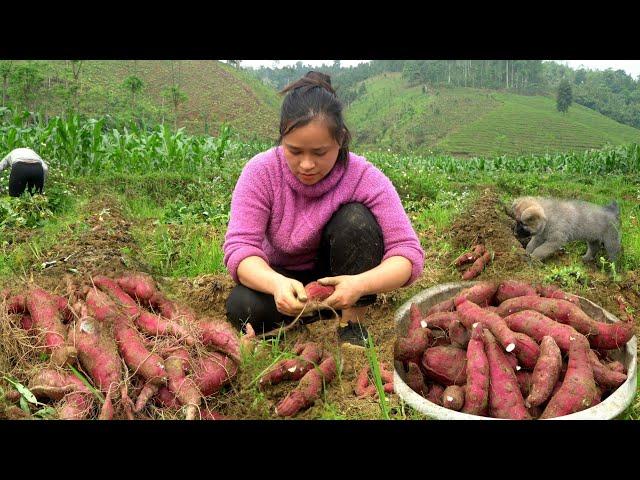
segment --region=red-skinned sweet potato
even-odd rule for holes
[[[205,345],[221,352],[229,356],[239,363],[241,362],[240,342],[240,338],[238,333],[230,323],[223,319],[214,319],[205,317],[195,324],[201,340]]]
[[[426,396],[428,392],[428,388],[424,381],[424,377],[419,367],[416,363],[412,362],[408,362],[407,372],[405,376],[405,383],[414,391],[422,396]]]
[[[33,327],[33,321],[31,317],[28,313],[27,313],[20,315],[20,324],[23,329],[28,331],[32,329]]]
[[[140,313],[140,308],[133,298],[126,293],[118,284],[117,282],[103,275],[100,275],[93,277],[93,283],[102,291],[108,295],[115,303],[128,317],[133,318],[137,317]]]
[[[513,419],[529,419],[530,416],[525,407],[523,397],[515,373],[509,364],[501,347],[489,330],[485,329],[483,333],[484,345],[488,360],[490,375],[489,397],[490,413],[494,418]]]
[[[471,335],[467,348],[466,356],[467,356],[465,397],[464,405],[462,411],[469,414],[485,416],[488,412],[489,388],[489,366],[487,357],[485,352],[483,338],[483,331],[484,327],[481,323],[477,323],[472,326]]]
[[[421,319],[420,325],[425,328],[440,329],[446,332],[452,322],[456,321],[460,321],[460,317],[459,313],[454,311],[455,312],[439,312],[429,315]]]
[[[113,321],[118,311],[116,304],[113,301],[107,294],[99,290],[91,288],[86,295],[86,303],[90,316],[101,322],[108,322]]]
[[[466,349],[470,338],[470,333],[460,321],[457,320],[452,322],[449,326],[448,330],[448,334],[451,344],[460,348]]]
[[[422,314],[417,304],[413,303],[410,305],[409,318],[409,325],[407,330],[407,334],[410,335],[413,331],[417,329],[423,328],[427,325],[422,326],[421,322],[423,318]]]
[[[451,298],[440,302],[429,308],[426,315],[428,316],[436,313],[445,312],[450,312],[455,310],[454,298]]]
[[[376,386],[369,377],[370,368],[369,364],[361,369],[357,377],[354,388],[354,391],[359,398],[370,397],[377,397],[378,394]],[[379,364],[382,384],[383,382],[383,389],[385,393],[393,393],[393,372],[387,368],[387,366],[383,363]]]
[[[335,286],[326,285],[322,285],[316,281],[307,284],[304,288],[309,302],[321,302],[333,294],[335,290]]]
[[[180,403],[173,393],[165,386],[161,386],[158,390],[156,397],[158,403],[164,408],[177,409],[181,407]]]
[[[429,390],[425,398],[431,402],[442,407],[443,403],[443,394],[446,387],[436,383],[434,383],[429,386]]]
[[[589,343],[583,335],[578,335],[572,339],[569,351],[568,367],[561,387],[551,398],[540,419],[560,417],[586,409],[594,405],[598,397],[598,393],[589,358]]]
[[[480,282],[459,292],[454,298],[454,303],[457,307],[464,299],[472,302],[481,307],[485,307],[491,305],[492,303],[498,288],[498,284],[494,282]]]
[[[56,370],[50,369],[42,369],[32,378],[29,384],[29,389],[36,397],[40,398],[45,397],[56,401],[63,400],[56,409],[60,419],[81,419],[85,418],[89,415],[94,404],[94,396],[80,379],[71,374],[66,374]]]
[[[498,288],[495,297],[498,304],[508,299],[522,296],[533,295],[537,295],[536,290],[530,285],[524,282],[512,280],[506,280],[501,283]]]
[[[456,306],[457,310],[460,314],[462,323],[469,329],[475,323],[480,322],[490,330],[507,352],[511,352],[516,348],[517,340],[515,333],[511,331],[503,319],[498,315],[487,311],[481,308],[476,304],[462,297],[460,300],[456,299]]]
[[[89,374],[97,388],[106,393],[112,385],[120,383],[122,379],[122,367],[116,344],[107,325],[101,324],[90,317],[86,317],[75,321],[69,332],[69,343],[77,349],[79,362]]]
[[[136,273],[125,275],[117,279],[117,284],[130,296],[135,299],[137,298],[142,303],[148,303],[150,299],[157,291],[157,287],[155,282],[151,276],[143,273]]]
[[[17,295],[10,297],[7,301],[7,314],[23,314],[28,312],[26,305],[26,299],[25,295]]]
[[[634,333],[634,325],[628,322],[607,323],[595,321],[579,308],[570,302],[562,300],[528,296],[516,298],[505,301],[499,307],[498,313],[503,317],[522,310],[535,310],[561,323],[569,325],[582,334],[586,335],[592,347],[599,349],[614,349],[622,347],[630,340]]]
[[[306,408],[312,405],[319,396],[323,386],[332,381],[337,372],[337,368],[334,357],[328,354],[321,362],[318,367],[310,370],[302,377],[297,387],[278,404],[276,408],[276,415],[283,417],[289,417],[294,415],[302,409]]]
[[[596,354],[593,350],[589,350],[589,359],[593,372],[594,378],[598,385],[606,389],[613,389],[617,388],[625,382],[627,378],[627,375],[623,373],[615,371],[602,364]]]
[[[625,374],[627,373],[625,366],[619,361],[611,361],[606,364],[607,368],[616,372],[617,372]]]
[[[432,333],[430,329],[426,328],[415,329],[408,337],[397,337],[394,343],[394,359],[404,362],[412,362],[419,363],[423,353],[429,346],[432,340]]]
[[[434,381],[447,386],[455,384],[462,385],[466,383],[466,366],[467,360],[465,351],[457,347],[444,345],[428,348],[424,353],[421,362],[422,369],[426,377]]]
[[[452,410],[459,411],[463,408],[465,397],[464,388],[456,385],[452,385],[447,387],[444,391],[442,396],[443,406],[444,407]]]
[[[140,375],[148,381],[158,385],[162,385],[166,383],[166,373],[164,361],[158,354],[148,351],[144,344],[143,340],[139,333],[129,325],[125,317],[121,317],[114,322],[114,336],[118,346],[120,353],[128,366],[132,369],[134,374]]]
[[[113,395],[112,394],[112,389],[113,385],[111,385],[107,391],[105,397],[105,401],[102,407],[99,415],[97,420],[112,420],[114,416],[115,411],[112,400]]]
[[[62,318],[58,309],[58,304],[52,295],[41,289],[37,288],[30,291],[26,298],[25,304],[31,318],[32,324],[31,330],[39,337],[39,344],[45,348],[45,351],[51,354],[51,359],[54,364],[61,366],[67,363],[74,363],[77,355],[77,350],[73,347],[66,344],[66,329],[62,322]]]
[[[481,255],[485,253],[486,249],[483,245],[476,245],[471,248],[471,250],[462,254],[454,260],[454,265],[457,267],[473,262],[478,259]]]
[[[515,372],[516,378],[518,382],[521,392],[524,398],[525,398],[529,395],[531,388],[532,377],[532,373],[528,371],[524,370],[520,370]]]
[[[509,315],[503,318],[505,322],[513,331],[524,333],[538,342],[541,342],[544,336],[551,336],[562,351],[568,351],[570,343],[570,337],[575,337],[579,333],[572,327],[555,321],[539,312],[532,310],[524,310]]]
[[[319,344],[312,342],[299,344],[294,347],[293,353],[299,357],[296,358],[283,360],[279,362],[270,370],[263,375],[259,382],[259,386],[272,385],[288,380],[298,380],[304,376],[307,372],[317,364],[322,356],[323,350]]]
[[[166,319],[158,315],[142,310],[141,310],[139,315],[135,319],[135,323],[143,332],[153,336],[164,335],[170,335],[180,339],[190,346],[195,344],[196,340],[190,335],[186,329],[176,321]]]
[[[153,383],[147,382],[137,396],[134,408],[134,412],[138,413],[142,411],[145,407],[149,400],[155,396],[159,391],[159,386]],[[161,387],[166,389],[170,393],[166,387]]]
[[[186,375],[185,370],[187,370],[190,360],[188,352],[184,349],[177,349],[168,355],[165,359],[166,374],[168,379],[167,386],[170,392],[174,394],[181,404],[186,407],[186,420],[193,420],[197,418],[199,408],[202,402],[202,395],[192,378]]]
[[[580,301],[578,296],[564,292],[556,287],[551,285],[543,286],[545,285],[537,285],[536,290],[537,294],[542,297],[549,298],[559,299],[568,301],[579,307],[580,307]]]
[[[210,352],[207,357],[202,357],[196,361],[193,366],[193,378],[203,396],[209,396],[218,391],[232,380],[236,375],[238,370],[238,366],[231,358],[217,352]]]
[[[541,405],[550,398],[553,389],[559,379],[562,366],[562,357],[560,349],[554,340],[551,336],[544,336],[540,345],[540,355],[536,364],[533,370],[531,391],[526,398],[525,403],[528,407]]]
[[[170,300],[159,292],[155,292],[149,300],[149,305],[167,319],[182,322],[188,325],[196,321],[195,313],[189,308]]]
[[[540,353],[540,349],[536,341],[524,333],[514,332],[516,339],[516,347],[514,352],[518,360],[518,364],[527,369],[532,370],[535,366]]]
[[[491,263],[492,256],[490,252],[486,251],[474,262],[472,266],[463,273],[462,278],[464,280],[470,280],[476,277],[483,271],[485,267]]]

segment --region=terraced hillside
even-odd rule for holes
[[[500,92],[467,88],[435,88],[421,85],[409,87],[399,74],[388,73],[365,81],[366,93],[348,108],[347,121],[354,134],[354,144],[361,148],[368,147],[390,148],[394,150],[433,151],[460,156],[516,154],[558,152],[600,147],[608,143],[615,144],[640,142],[640,130],[621,124],[590,109],[573,104],[566,115],[556,111],[555,99],[541,96],[525,96]]]

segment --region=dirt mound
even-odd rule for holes
[[[501,202],[494,188],[489,187],[484,189],[476,202],[465,212],[456,219],[451,227],[452,237],[452,244],[457,248],[456,252],[463,249],[468,249],[475,244],[483,244],[495,254],[494,264],[499,265],[501,270],[517,270],[526,264],[526,254],[520,243],[513,233],[515,221],[506,214],[504,206]],[[451,262],[456,258],[452,255]]]
[[[114,201],[108,198],[101,198],[92,202],[85,221],[77,223],[69,236],[65,237],[48,251],[41,253],[42,263],[33,265],[31,275],[44,288],[56,289],[65,274],[74,274],[83,277],[99,274],[111,276],[133,268],[137,270],[142,269],[140,265],[132,265],[129,259],[125,260],[123,251],[137,249],[136,244],[130,232],[131,224],[125,217]]]

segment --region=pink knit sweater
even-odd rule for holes
[[[369,208],[382,229],[384,242],[384,259],[394,256],[403,256],[412,262],[412,273],[407,285],[415,281],[423,269],[424,253],[392,183],[382,172],[362,157],[350,153],[347,166],[337,163],[325,178],[313,185],[306,185],[299,181],[288,167],[281,147],[275,147],[257,155],[246,164],[237,183],[232,197],[230,219],[224,243],[224,262],[234,280],[238,283],[237,268],[241,261],[250,256],[260,256],[270,265],[293,270],[304,270],[313,268],[323,228],[340,206],[350,202],[360,202]]]

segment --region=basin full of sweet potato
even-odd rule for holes
[[[624,365],[616,359],[634,334],[633,318],[613,323],[601,322],[588,315],[582,308],[578,297],[552,286],[532,285],[514,279],[501,282],[481,282],[464,289],[423,311],[418,304],[411,304],[407,331],[397,338],[394,347],[396,370],[411,389],[433,403],[446,408],[473,415],[504,419],[544,419],[561,417],[593,407],[606,398],[627,380],[627,372]]]

